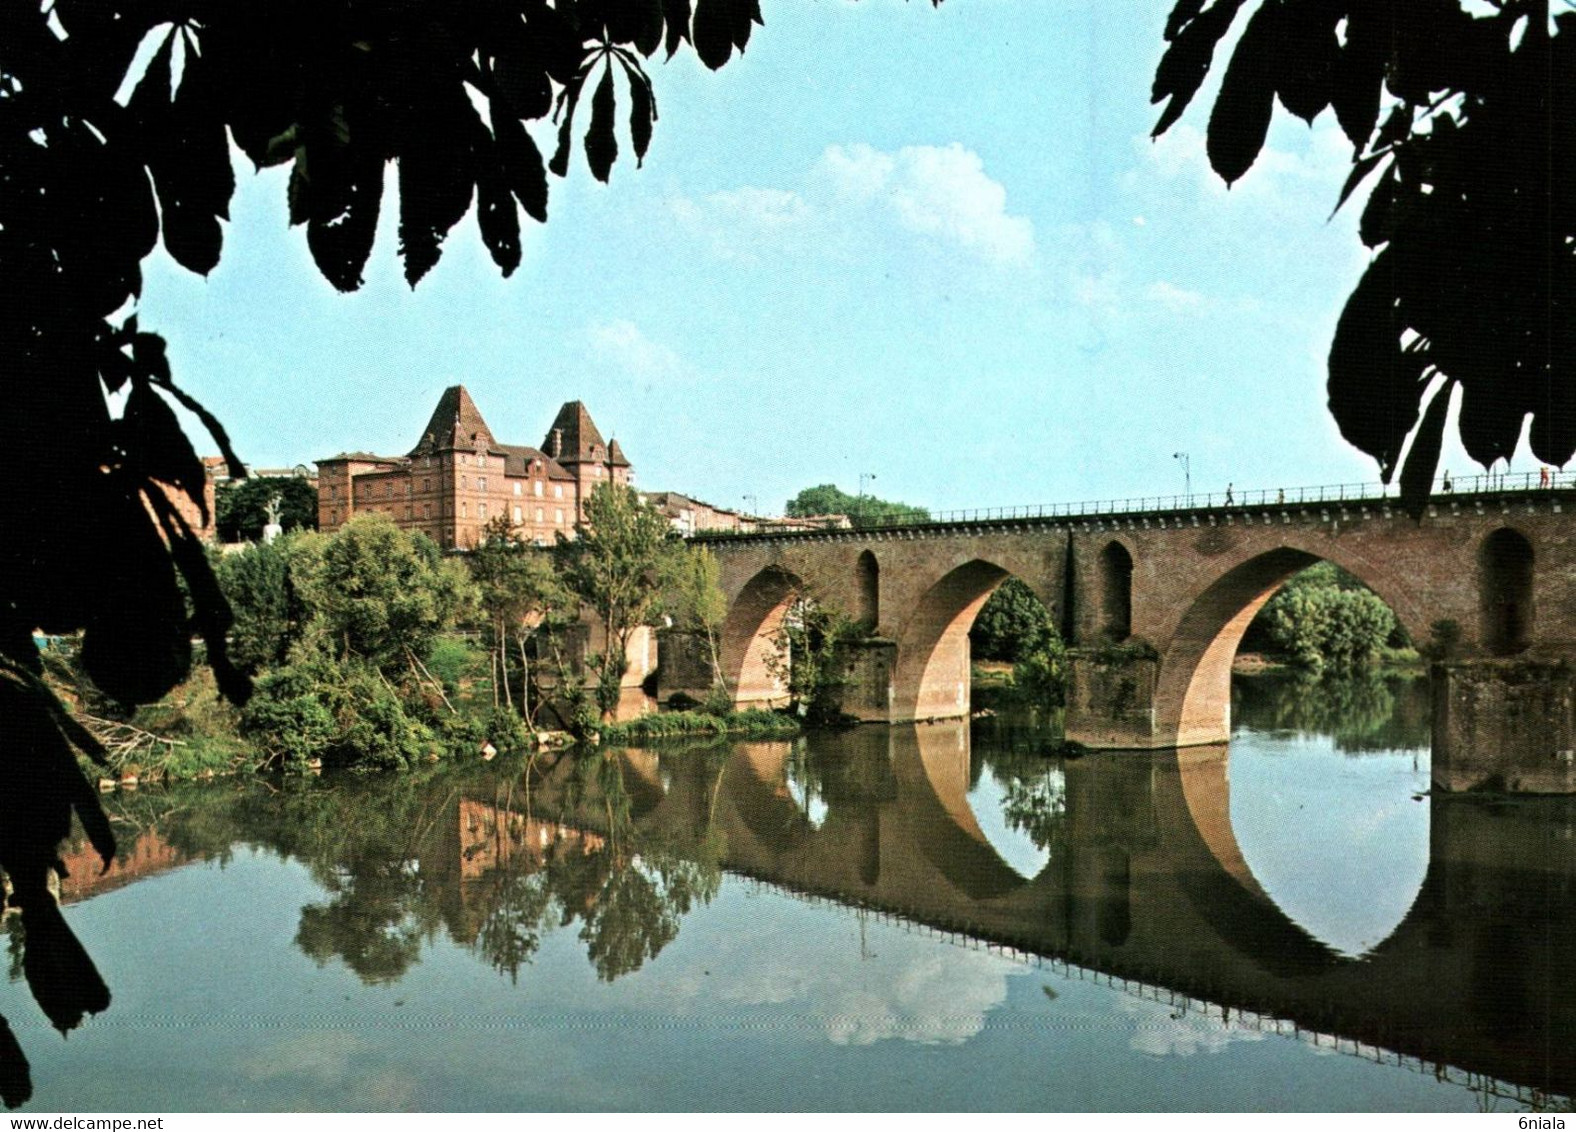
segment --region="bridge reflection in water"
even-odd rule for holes
[[[1344,956],[1290,919],[1255,879],[1232,830],[1226,746],[1150,753],[1098,753],[1061,764],[1061,783],[1027,810],[1050,854],[1041,871],[1024,877],[994,847],[968,802],[973,769],[967,724],[858,730],[801,742],[740,744],[720,768],[685,754],[621,754],[626,781],[643,785],[633,828],[670,844],[721,833],[724,868],[790,890],[872,910],[1224,1008],[1266,1017],[1381,1055],[1381,1050],[1565,1096],[1576,1091],[1576,903],[1576,872],[1568,840],[1576,836],[1576,803],[1568,799],[1521,799],[1503,805],[1461,798],[1432,798],[1429,867],[1410,909],[1388,937],[1359,957]],[[549,777],[538,803],[551,810],[554,790]]]
[[[152,872],[192,857],[218,857],[242,841],[303,860],[328,891],[324,902],[301,909],[296,944],[319,962],[338,956],[368,983],[398,981],[441,923],[453,939],[515,975],[541,932],[577,918],[596,972],[609,982],[653,959],[681,930],[684,916],[716,892],[722,869],[795,893],[1021,955],[1195,1009],[1248,1018],[1265,1029],[1309,1033],[1365,1056],[1447,1067],[1543,1093],[1576,1094],[1576,867],[1569,848],[1576,824],[1576,800],[1431,798],[1428,806],[1430,857],[1420,890],[1390,934],[1357,957],[1340,953],[1288,917],[1254,874],[1233,830],[1227,749],[1106,753],[1061,761],[1032,749],[974,758],[966,723],[857,730],[792,742],[562,756],[527,775],[519,765],[461,768],[420,786],[407,780],[313,781],[279,795],[227,790],[207,794],[229,808],[219,822],[195,794],[144,827],[132,856]],[[969,791],[988,776],[1006,814],[974,812]],[[1015,826],[1040,852],[1020,858],[1003,841]],[[66,900],[92,895],[94,880],[71,880]]]

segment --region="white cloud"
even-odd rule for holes
[[[828,147],[815,168],[841,202],[887,209],[902,228],[963,248],[986,262],[998,265],[1024,264],[1032,258],[1034,246],[1033,224],[1025,217],[1008,214],[1006,187],[986,174],[981,156],[957,143],[946,146],[908,146],[890,154],[864,144]]]
[[[623,377],[647,383],[669,383],[686,380],[693,376],[692,368],[672,349],[651,339],[631,320],[617,319],[591,325],[586,332],[588,350],[594,360]]]
[[[669,210],[682,227],[707,243],[713,253],[722,258],[751,260],[768,247],[776,247],[805,225],[810,217],[810,209],[802,197],[791,191],[767,188],[743,187],[738,189],[715,192],[698,198],[676,197],[669,200]]]
[[[1197,1011],[1188,1011],[1165,1003],[1133,997],[1124,997],[1120,1003],[1121,1011],[1132,1020],[1135,1029],[1129,1045],[1134,1051],[1156,1057],[1176,1056],[1188,1057],[1198,1053],[1219,1053],[1235,1041],[1262,1041],[1265,1035],[1234,1020],[1228,1021]]]
[[[926,1044],[959,1044],[983,1030],[987,1014],[1005,1001],[1007,965],[997,957],[969,952],[938,952],[934,946],[912,950],[888,941],[882,950],[854,968],[836,962],[784,966],[780,956],[776,971],[760,970],[741,976],[725,996],[747,1005],[795,1003],[814,1021],[834,1045],[861,1046],[894,1039]]]
[[[915,235],[993,266],[1023,265],[1034,259],[1034,227],[1028,218],[1008,213],[1006,188],[987,174],[980,156],[959,144],[908,146],[889,154],[862,143],[828,147],[812,166],[803,191],[749,186],[692,197],[676,197],[669,200],[669,211],[679,225],[721,258],[751,261],[766,253],[783,254],[808,246],[842,245],[881,232]]]

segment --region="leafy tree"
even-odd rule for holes
[[[803,517],[835,514],[848,516],[859,526],[898,522],[921,522],[929,519],[929,512],[925,508],[884,500],[871,496],[851,496],[830,483],[803,489],[786,504],[785,513],[790,517]]]
[[[262,540],[269,502],[277,497],[280,505],[280,525],[284,532],[317,529],[317,491],[308,480],[297,477],[252,477],[238,483],[228,482],[217,485],[215,506],[217,535],[223,543]]]
[[[774,651],[765,659],[769,673],[788,689],[791,710],[815,723],[835,722],[842,717],[842,692],[848,682],[851,659],[848,648],[865,634],[859,623],[834,605],[801,594],[792,602],[773,639]]]
[[[1316,672],[1327,668],[1340,673],[1371,668],[1381,655],[1396,625],[1395,615],[1379,597],[1366,589],[1343,589],[1333,585],[1306,585],[1288,587],[1271,600],[1263,612],[1270,638],[1290,655],[1295,663]]]
[[[309,556],[296,536],[288,536],[269,544],[258,542],[237,553],[221,555],[216,572],[220,586],[233,612],[234,620],[229,646],[236,661],[251,670],[283,662],[291,645],[298,639],[305,614],[291,576],[291,558],[305,559]]]
[[[723,674],[720,656],[720,633],[728,611],[726,596],[721,589],[718,563],[714,554],[705,546],[689,546],[670,556],[667,603],[676,628],[700,635],[705,640],[714,681],[712,695],[708,697],[708,710],[717,709],[723,714],[732,708],[732,699]]]
[[[453,625],[476,597],[465,568],[453,559],[445,559],[436,545],[422,534],[403,531],[383,514],[357,516],[322,543],[317,560],[296,576],[296,584],[312,613],[305,629],[305,643],[337,659],[358,658],[389,677],[417,667],[438,632]]]
[[[618,705],[631,637],[638,628],[657,624],[664,611],[664,580],[670,558],[681,547],[666,517],[643,501],[632,488],[604,482],[594,489],[585,506],[585,521],[577,529],[577,538],[567,539],[560,533],[555,553],[565,584],[597,617],[603,633],[603,648],[588,659],[596,676],[595,697],[604,721],[611,718]]]
[[[1054,625],[1044,605],[1028,585],[1016,577],[1007,577],[997,588],[981,608],[970,631],[971,653],[977,659],[1013,662],[1031,648],[1049,625],[1054,632]]]
[[[1027,584],[1015,577],[1009,577],[1002,582],[980,610],[970,631],[971,652],[975,658],[1013,662],[1015,693],[1043,706],[1057,707],[1063,704],[1067,672],[1064,643],[1049,611]]]
[[[518,656],[521,688],[520,713],[529,720],[532,716],[529,694],[529,664],[525,642],[544,623],[566,620],[575,613],[572,596],[558,575],[551,557],[528,545],[517,534],[505,516],[497,516],[486,524],[482,541],[466,560],[478,589],[479,603],[486,622],[486,636],[493,655],[494,670],[501,679],[506,707],[513,708],[513,695],[509,675],[512,656]]]
[[[1420,4],[1387,0],[1263,0],[1252,13],[1230,58],[1208,125],[1207,148],[1212,168],[1230,184],[1246,173],[1262,148],[1276,102],[1310,123],[1328,107],[1353,145],[1353,166],[1337,207],[1366,179],[1377,178],[1361,216],[1360,239],[1377,253],[1343,309],[1329,354],[1329,407],[1344,437],[1375,460],[1388,483],[1412,434],[1401,476],[1402,497],[1414,515],[1420,514],[1436,470],[1452,394],[1461,386],[1460,438],[1468,453],[1486,466],[1512,456],[1528,416],[1533,456],[1563,466],[1576,450],[1576,152],[1565,118],[1576,94],[1576,13],[1548,0],[1429,0]],[[1202,84],[1217,46],[1245,5],[1242,0],[1177,0],[1164,29],[1169,45],[1154,75],[1153,101],[1169,100],[1154,130],[1158,136],[1177,121]]]

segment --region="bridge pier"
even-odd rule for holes
[[[1468,660],[1436,665],[1433,670],[1433,748],[1431,771],[1434,787],[1447,791],[1481,790],[1531,794],[1576,794],[1576,672],[1568,660]]]
[[[1064,723],[1065,739],[1092,749],[1155,749],[1177,746],[1175,729],[1162,727],[1156,711],[1159,663],[1152,655],[1134,649],[1069,649],[1068,654],[1068,682]],[[1224,735],[1212,741],[1224,741]]]

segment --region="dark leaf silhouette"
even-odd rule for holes
[[[729,8],[738,0],[696,0],[693,18],[693,34],[695,48],[701,60],[708,68],[717,69],[727,62],[734,50],[733,19]]]
[[[23,969],[30,991],[53,1025],[63,1033],[75,1028],[86,1014],[98,1014],[110,1006],[110,993],[91,959],[64,919],[53,898],[45,894],[44,898],[21,905],[26,939]]]
[[[654,122],[657,116],[653,92],[646,76],[626,61],[624,66],[629,82],[631,99],[630,122],[631,139],[637,158],[637,164],[641,162],[650,144]]]
[[[1288,111],[1309,123],[1329,105],[1335,70],[1341,56],[1336,26],[1345,16],[1347,5],[1339,0],[1283,0],[1279,22],[1280,46],[1284,67],[1277,81],[1278,97]]]
[[[1393,236],[1396,213],[1396,199],[1400,188],[1397,170],[1392,167],[1377,182],[1361,215],[1359,227],[1359,237],[1367,247],[1375,247],[1390,240]]]
[[[614,123],[615,103],[611,62],[608,63],[593,95],[591,107],[591,121],[585,137],[585,150],[588,164],[594,176],[600,181],[607,182],[617,151]]]
[[[1262,146],[1273,108],[1264,91],[1272,86],[1290,111],[1310,120],[1328,103],[1353,146],[1353,167],[1337,201],[1337,210],[1373,172],[1382,170],[1359,219],[1359,236],[1367,246],[1384,249],[1352,292],[1330,350],[1329,405],[1345,437],[1378,461],[1382,475],[1391,476],[1427,381],[1437,373],[1462,387],[1458,431],[1467,453],[1485,465],[1512,457],[1530,415],[1529,444],[1538,459],[1561,464],[1576,452],[1576,397],[1570,363],[1576,300],[1576,151],[1562,118],[1576,93],[1576,16],[1560,11],[1551,32],[1545,0],[1507,0],[1487,8],[1452,0],[1345,2],[1341,0],[1261,0],[1236,48],[1209,123],[1208,150],[1213,167],[1228,183],[1248,171]],[[1220,29],[1216,5],[1177,4],[1165,33],[1171,42],[1156,72],[1154,95],[1173,99],[1158,129],[1170,126],[1208,68]],[[1438,448],[1419,432],[1405,463],[1415,489],[1431,477]],[[1393,103],[1380,126],[1381,106]]]
[[[1453,383],[1446,382],[1439,388],[1424,414],[1402,468],[1400,481],[1402,505],[1414,519],[1421,518],[1426,508],[1441,450]]]
[[[491,136],[481,130],[476,150],[477,220],[483,241],[495,263],[506,277],[514,271],[521,259],[520,229],[517,209],[496,147]]]
[[[31,1098],[32,1090],[30,1066],[13,1032],[4,1018],[0,1018],[0,1100],[9,1109],[15,1109]]]
[[[547,220],[548,189],[542,157],[534,141],[519,122],[507,114],[500,115],[494,106],[493,111],[493,125],[495,145],[505,182],[528,215],[540,222]]]
[[[1199,5],[1191,0],[1182,0],[1173,11],[1166,38],[1173,41],[1158,65],[1151,93],[1151,102],[1157,103],[1166,98],[1170,100],[1151,134],[1157,137],[1178,120],[1200,87],[1210,67],[1214,49],[1231,24],[1244,0],[1216,0],[1207,11],[1199,15]],[[1186,22],[1179,21],[1179,14],[1192,13]]]
[[[1275,78],[1268,52],[1278,37],[1280,5],[1272,0],[1261,7],[1253,14],[1231,58],[1210,120],[1206,143],[1211,167],[1229,184],[1237,180],[1251,167],[1263,145],[1273,113]]]
[[[119,427],[128,470],[134,478],[152,479],[178,487],[193,501],[206,521],[208,514],[205,497],[206,473],[169,406],[145,382],[136,384],[128,397]]]
[[[661,0],[666,30],[665,44],[669,59],[676,53],[680,45],[690,39],[691,7],[690,0]]]
[[[104,590],[87,618],[81,651],[82,665],[103,693],[125,704],[150,702],[163,695],[187,674],[191,658],[185,606],[167,548],[147,521],[143,500],[164,499],[156,489],[144,497],[129,475],[108,476],[97,501],[97,519],[118,550],[99,567]]]
[[[458,89],[444,89],[436,100],[421,108],[399,159],[400,217],[400,240],[406,279],[413,286],[439,261],[442,241],[470,206],[474,174],[470,142],[478,123],[470,106]]]
[[[511,25],[509,33],[500,40],[493,63],[493,74],[507,112],[517,118],[537,118],[545,115],[551,110],[552,92],[546,61],[536,39],[521,26]],[[495,117],[499,108],[494,104]]]
[[[1420,351],[1404,351],[1400,344],[1400,321],[1394,296],[1393,261],[1383,252],[1367,270],[1342,311],[1329,356],[1328,405],[1345,439],[1379,462],[1382,477],[1389,482],[1407,435],[1416,423],[1425,383],[1426,356]]]
[[[214,92],[213,62],[198,53],[183,31],[171,33],[147,70],[128,107],[137,120],[159,200],[165,248],[178,263],[199,274],[207,274],[218,262],[222,245],[220,219],[228,217],[228,204],[234,188],[226,128]],[[178,92],[170,98],[171,59],[178,35],[183,45],[186,61]]]
[[[1355,162],[1340,192],[1334,211],[1338,212],[1355,190],[1372,172],[1387,155],[1383,153],[1374,153]]]

